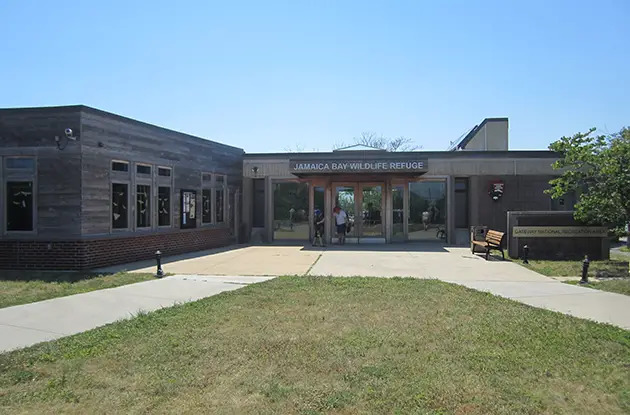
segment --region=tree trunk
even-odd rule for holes
[[[627,226],[626,233],[626,246],[630,251],[630,221]]]

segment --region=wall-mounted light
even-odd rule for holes
[[[253,166],[255,167],[252,167],[251,171],[252,171],[254,176],[256,177],[259,169],[258,166]]]

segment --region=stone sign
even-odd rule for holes
[[[512,232],[512,236],[518,238],[526,237],[529,238],[534,238],[538,237],[543,238],[551,238],[555,237],[559,238],[570,237],[606,237],[608,233],[607,227],[594,227],[572,226],[514,226]]]
[[[428,167],[428,163],[426,159],[409,160],[392,160],[374,159],[352,160],[326,160],[316,159],[314,160],[290,160],[290,172],[295,174],[314,173],[326,174],[333,173],[387,173],[426,172]]]

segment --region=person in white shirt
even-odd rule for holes
[[[334,215],[339,244],[344,244],[345,242],[346,229],[347,215],[345,211],[338,206],[336,206],[333,211],[333,217]]]

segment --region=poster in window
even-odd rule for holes
[[[180,226],[182,229],[189,228],[196,228],[196,190],[181,190],[181,217]]]

